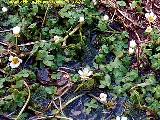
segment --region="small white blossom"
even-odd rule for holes
[[[84,17],[82,15],[79,19],[80,24],[81,23],[84,22]]]
[[[148,26],[145,31],[145,32],[150,33],[152,31],[152,27],[150,26]]]
[[[13,68],[17,68],[20,64],[21,62],[22,64],[22,60],[20,58],[11,56],[9,58],[10,63],[10,67]]]
[[[13,34],[17,35],[17,33],[18,35],[20,31],[20,27],[18,26],[15,27],[11,30],[13,30]]]
[[[124,116],[120,117],[118,116],[117,115],[116,120],[127,120],[127,117],[122,117]]]
[[[104,21],[108,21],[109,20],[109,16],[108,15],[104,15],[103,18]]]
[[[5,7],[3,7],[2,10],[3,12],[7,12],[9,10]]]
[[[93,5],[97,5],[97,0],[92,0],[93,4]]]
[[[55,37],[54,35],[53,41],[54,39],[55,43],[59,43],[60,39],[60,37],[56,35]]]
[[[131,48],[135,48],[137,44],[136,44],[135,40],[131,40],[130,42],[130,46]]]
[[[155,21],[157,17],[153,12],[149,12],[151,13],[146,13],[145,16],[147,20],[151,23]]]
[[[129,46],[129,51],[128,51],[130,55],[134,53],[135,52],[134,48],[130,48]]]
[[[84,81],[84,79],[88,79],[90,75],[91,76],[93,73],[93,71],[89,71],[91,70],[87,67],[87,68],[82,69],[84,70],[79,70],[78,72],[82,80],[83,79]]]
[[[100,97],[99,95],[100,101],[105,102],[107,99],[107,94],[103,93],[100,93]]]

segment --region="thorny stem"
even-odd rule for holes
[[[28,97],[24,105],[18,115],[15,119],[16,120],[18,120],[21,115],[26,107],[30,99],[30,89],[27,83],[24,81],[24,85],[25,85],[28,91]]]

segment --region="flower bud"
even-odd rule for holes
[[[20,27],[18,26],[15,27],[11,30],[13,30],[13,34],[17,35],[17,33],[18,35],[20,31]]]
[[[3,12],[7,12],[9,10],[5,7],[3,7],[2,10]]]

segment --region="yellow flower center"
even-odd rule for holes
[[[88,76],[88,73],[84,73],[83,76]]]
[[[148,27],[146,30],[146,32],[151,32],[152,30],[152,28]]]
[[[106,97],[105,96],[101,96],[102,99]]]
[[[20,62],[18,58],[16,57],[15,56],[12,60],[13,65],[14,64],[18,64]]]
[[[155,16],[149,16],[148,19],[151,23],[152,22],[155,20],[154,17]]]

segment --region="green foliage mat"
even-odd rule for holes
[[[152,118],[156,120],[160,115],[160,35],[156,23],[151,25],[154,27],[151,33],[146,33],[145,29],[150,23],[145,19],[143,1],[135,0],[132,4],[132,8],[129,12],[129,4],[124,1],[117,1],[114,8],[113,4],[101,1],[95,6],[91,0],[80,1],[81,3],[72,4],[60,1],[46,4],[24,3],[11,4],[6,0],[0,0],[0,7],[7,7],[8,11],[4,12],[0,10],[0,113],[3,117],[24,120],[28,119],[34,116],[45,119],[71,117],[66,114],[63,114],[63,109],[69,106],[73,102],[80,97],[79,92],[88,94],[89,91],[99,90],[98,94],[90,95],[93,100],[86,101],[85,106],[86,113],[89,114],[94,109],[98,107],[97,103],[100,93],[110,93],[113,98],[106,104],[102,102],[99,103],[103,108],[113,110],[115,106],[114,101],[120,97],[128,99],[125,104],[126,107],[123,114],[129,118],[135,114],[131,111],[143,111],[147,120],[148,119]],[[82,80],[82,78],[77,72],[88,66],[93,73],[87,80]],[[11,68],[9,58],[11,56],[15,56],[22,59],[22,63],[16,68]],[[133,54],[129,54],[130,40],[135,40],[137,45]],[[70,94],[68,100],[60,99],[70,91],[77,93],[73,100]],[[14,35],[12,32],[12,28],[19,25],[20,31],[19,35]],[[132,12],[139,19],[138,23],[132,15]],[[108,21],[103,18],[106,13],[109,17]],[[80,22],[80,17],[84,17],[84,21]],[[115,114],[109,118],[116,118]],[[59,102],[62,102],[62,107]],[[127,11],[125,14],[123,10]],[[141,114],[137,112],[136,114]]]

